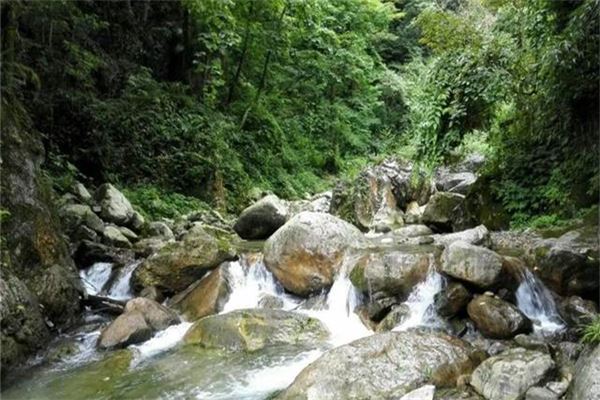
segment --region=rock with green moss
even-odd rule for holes
[[[236,258],[227,235],[212,235],[200,226],[194,226],[180,241],[167,244],[156,253],[144,261],[134,272],[134,280],[137,287],[147,287],[154,286],[164,292],[174,293],[182,291],[209,271],[215,268],[225,261]]]
[[[457,224],[459,217],[463,215],[461,209],[464,203],[465,196],[457,193],[441,192],[436,192],[430,199],[426,206],[422,217],[423,223],[440,232],[452,232]]]
[[[123,234],[119,228],[113,225],[109,225],[105,227],[103,234],[103,242],[108,245],[117,247],[126,248],[130,248],[132,247],[131,243],[127,237]]]
[[[417,284],[425,279],[429,270],[436,260],[436,253],[434,248],[427,246],[414,246],[401,250],[373,252],[362,257],[350,273],[350,279],[355,287],[365,293],[375,294],[379,293],[383,296],[398,296],[401,300],[405,299]]]
[[[111,183],[106,183],[97,188],[95,195],[95,199],[100,207],[100,215],[105,221],[114,223],[118,225],[126,225],[131,222],[134,215],[134,210],[128,199],[117,189]]]
[[[593,299],[597,298],[600,282],[598,226],[594,226],[567,232],[558,238],[542,240],[535,245],[533,252],[537,266],[536,273],[551,289],[563,295],[577,295]]]
[[[68,204],[61,207],[60,212],[64,225],[68,233],[75,232],[78,227],[82,225],[87,227],[98,233],[102,233],[104,229],[104,223],[92,210],[89,205],[77,204]]]
[[[22,127],[3,124],[1,153],[2,165],[2,179],[0,183],[2,195],[2,209],[9,213],[2,220],[2,270],[10,268],[10,273],[15,277],[8,279],[7,286],[21,293],[14,293],[14,299],[29,299],[22,302],[3,301],[2,318],[2,336],[17,341],[12,345],[2,346],[2,370],[6,371],[19,361],[42,345],[49,335],[41,334],[43,321],[37,313],[27,311],[28,317],[21,319],[9,317],[22,314],[21,307],[27,310],[33,310],[35,301],[43,307],[43,318],[56,327],[63,327],[74,322],[81,309],[79,298],[83,290],[61,228],[51,183],[41,171],[40,166],[43,160],[43,146],[37,134]]]
[[[464,341],[444,334],[418,332],[391,332],[373,335],[329,351],[305,368],[288,388],[275,399],[282,400],[306,400],[313,399],[326,400],[349,399],[396,399],[427,383],[433,384],[437,387],[454,386],[460,376],[471,372],[480,360],[480,354]]]
[[[266,267],[270,270],[286,289],[301,296],[308,296],[330,287],[338,271],[349,251],[353,247],[359,245],[363,237],[359,230],[352,225],[330,214],[310,212],[301,212],[289,221],[267,240],[264,249],[264,259]]]
[[[288,206],[275,195],[268,195],[245,209],[243,211],[238,218],[233,227],[234,231],[242,238],[248,240],[257,240],[266,239],[278,229],[285,224],[289,214]]]
[[[303,314],[279,310],[265,309],[236,310],[229,313],[211,316],[199,320],[189,329],[184,338],[185,343],[196,344],[209,348],[215,348],[231,350],[256,351],[267,347],[281,345],[296,345],[313,347],[327,340],[329,333],[319,320]]]

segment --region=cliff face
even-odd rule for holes
[[[6,369],[22,360],[37,349],[51,336],[52,330],[64,327],[73,322],[80,308],[81,287],[75,266],[69,254],[68,248],[55,213],[51,186],[39,169],[43,158],[43,146],[36,134],[10,126],[3,126],[1,141],[1,209],[9,214],[2,219],[2,252],[0,274],[0,314],[2,354],[2,366]]]

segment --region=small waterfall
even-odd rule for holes
[[[141,264],[141,260],[137,260],[127,265],[120,270],[117,278],[116,278],[108,292],[108,297],[119,300],[126,300],[131,298],[134,296],[130,282],[133,273],[136,268]]]
[[[131,348],[135,350],[135,356],[132,362],[132,366],[135,366],[144,360],[174,347],[179,343],[192,324],[191,322],[183,322],[171,326],[162,331],[158,332],[154,337],[138,345],[132,345]]]
[[[223,308],[222,313],[245,308],[259,308],[261,299],[271,296],[279,298],[283,304],[283,309],[288,310],[293,308],[297,305],[298,301],[290,296],[286,295],[283,289],[264,265],[262,255],[245,255],[238,261],[228,263],[227,271],[227,277],[231,290],[229,298]]]
[[[113,264],[104,262],[98,262],[86,269],[80,270],[79,274],[87,294],[92,295],[96,295],[102,291],[110,278],[112,272]]]
[[[539,333],[543,335],[556,333],[564,329],[564,323],[558,313],[556,305],[551,293],[545,286],[527,267],[524,266],[517,271],[521,281],[516,293],[517,307],[534,323],[534,332]]]
[[[432,264],[425,280],[417,285],[415,287],[409,296],[405,303],[408,307],[410,311],[409,316],[397,326],[392,331],[404,331],[408,329],[421,326],[432,327],[439,327],[444,324],[435,311],[434,302],[435,295],[440,292],[443,286],[443,277],[435,270],[435,266]]]

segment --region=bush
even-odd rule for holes
[[[600,317],[596,317],[593,321],[584,327],[582,331],[582,336],[581,340],[585,343],[588,343],[593,345],[600,344]]]
[[[123,192],[137,210],[139,210],[143,215],[151,220],[156,220],[162,218],[176,218],[194,211],[210,209],[208,205],[196,198],[187,196],[175,192],[168,193],[154,186],[138,186],[140,187],[124,189]]]

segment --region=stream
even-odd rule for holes
[[[320,320],[330,331],[329,340],[316,348],[300,348],[292,346],[277,346],[252,353],[211,350],[195,346],[182,346],[181,341],[192,322],[182,322],[156,334],[152,339],[138,345],[131,345],[127,349],[110,352],[96,352],[96,343],[102,327],[108,321],[105,317],[88,312],[84,324],[74,331],[62,335],[51,344],[51,350],[23,372],[2,394],[2,399],[139,399],[143,398],[176,399],[240,399],[253,400],[266,399],[289,385],[301,370],[329,349],[372,334],[353,311],[362,301],[362,297],[347,277],[357,257],[346,257],[334,283],[325,297],[309,306],[300,298],[287,294],[263,264],[262,254],[242,255],[239,260],[228,264],[228,276],[231,293],[221,312],[260,307],[262,298],[277,297],[285,310],[307,314]],[[527,269],[522,275],[522,282],[517,292],[517,306],[534,322],[535,330],[544,334],[560,330],[563,326],[549,292]],[[399,331],[425,326],[444,330],[444,321],[436,314],[433,304],[435,295],[445,286],[444,277],[431,267],[426,279],[415,287],[405,303],[409,306],[410,314],[394,330]],[[122,267],[111,281],[113,265],[108,263],[97,263],[79,273],[85,288],[89,294],[102,294],[121,300],[133,297],[130,279],[139,261]]]

